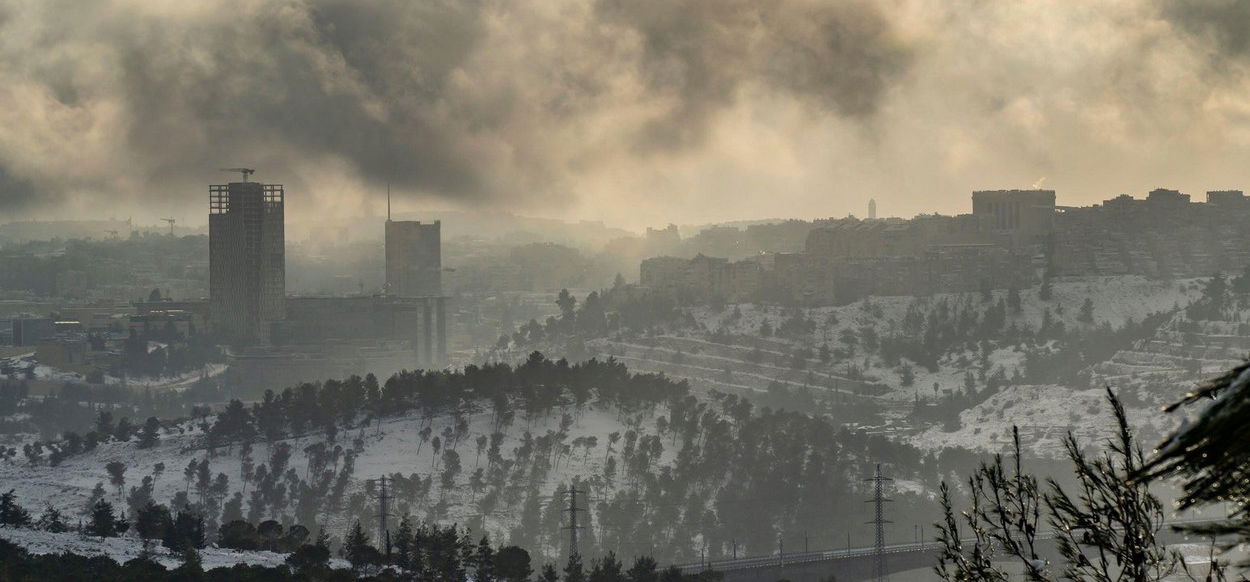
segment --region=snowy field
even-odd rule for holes
[[[15,544],[36,555],[69,553],[89,557],[102,556],[107,557],[121,564],[138,557],[144,552],[141,540],[129,537],[102,538],[76,533],[57,533],[28,529],[0,528],[0,538]],[[241,551],[209,546],[199,551],[203,566],[206,570],[243,564],[270,567],[283,565],[288,554],[260,551]],[[181,555],[155,543],[148,552],[149,556],[167,568],[174,568],[182,563]],[[347,568],[351,566],[345,561],[340,559],[331,559],[331,568]]]
[[[15,488],[19,502],[37,516],[43,509],[38,503],[47,502],[64,512],[70,522],[82,514],[96,483],[103,483],[110,502],[120,506],[116,488],[111,485],[104,465],[117,460],[127,465],[125,489],[138,485],[145,476],[153,475],[156,464],[164,464],[164,472],[155,478],[154,499],[166,504],[178,493],[189,491],[195,499],[195,487],[184,479],[183,470],[193,458],[201,462],[207,457],[200,428],[189,422],[162,436],[160,443],[150,449],[139,449],[134,441],[101,443],[95,451],[69,458],[54,468],[45,464],[30,466],[22,456],[0,462],[0,481],[6,489]],[[443,499],[449,504],[447,521],[465,523],[477,512],[468,483],[474,469],[487,466],[486,455],[477,456],[475,438],[493,433],[492,415],[484,412],[465,416],[471,430],[456,446],[462,467],[454,489],[444,496],[439,485],[442,452],[435,458],[430,442],[423,443],[419,432],[429,426],[432,438],[456,423],[453,415],[423,417],[418,414],[383,420],[381,424],[339,432],[337,444],[351,450],[359,437],[363,448],[357,455],[352,481],[344,500],[364,488],[364,480],[395,473],[435,477],[429,498],[433,501]],[[595,436],[598,445],[592,448],[579,448],[559,460],[540,487],[541,494],[550,497],[559,483],[602,473],[609,432],[626,432],[628,426],[613,412],[588,408],[574,415],[565,444],[581,437]],[[500,449],[504,459],[510,458],[526,430],[536,438],[558,429],[561,414],[557,411],[549,416],[526,420],[521,414],[511,426],[500,430],[506,435]],[[242,487],[241,460],[238,446],[230,450],[222,447],[209,461],[212,474],[223,473],[229,478],[231,496]],[[304,477],[309,461],[304,448],[325,440],[321,433],[283,440],[292,447],[290,467]],[[488,517],[487,528],[493,537],[504,534],[514,523],[521,507],[501,507],[501,513]],[[331,516],[326,530],[338,536],[351,525],[342,516]],[[268,462],[269,450],[263,442],[256,444],[252,456],[257,465]],[[669,463],[676,453],[666,449],[659,463]],[[638,433],[654,432],[653,424],[642,424]],[[614,453],[618,456],[624,440],[615,444]]]
[[[1202,279],[1163,281],[1132,275],[1116,276],[1057,279],[1052,282],[1052,298],[1048,301],[1040,300],[1038,286],[1020,290],[1022,310],[1019,314],[1008,314],[1008,323],[1026,324],[1034,328],[1041,324],[1044,312],[1049,310],[1052,317],[1070,327],[1086,325],[1077,320],[1081,306],[1087,298],[1093,302],[1095,324],[1107,323],[1119,328],[1130,318],[1137,321],[1152,313],[1164,312],[1188,305],[1201,294]],[[932,305],[942,300],[961,301],[970,297],[975,304],[981,301],[981,293],[939,294],[925,297],[899,296],[873,297],[846,305],[809,308],[802,310],[817,326],[814,335],[818,342],[827,337],[832,344],[843,330],[871,326],[882,332],[901,322],[909,305],[915,302],[923,306]],[[711,332],[720,329],[734,333],[756,333],[765,320],[775,328],[787,317],[783,308],[740,303],[741,318],[732,322],[733,306],[718,311],[707,307],[695,308],[692,313],[698,323]],[[997,289],[993,294],[993,300],[1005,299],[1009,292]],[[836,318],[836,323],[829,324],[830,314]]]
[[[1071,431],[1082,445],[1098,449],[1115,434],[1115,422],[1103,388],[1076,389],[1055,385],[1022,385],[1006,387],[983,402],[960,413],[960,429],[947,433],[942,426],[933,426],[915,435],[909,442],[921,449],[935,451],[948,447],[958,447],[988,452],[1007,452],[1012,446],[1012,426],[1019,426],[1023,448],[1037,456],[1056,458],[1064,454],[1062,439]],[[1143,445],[1148,448],[1177,425],[1180,416],[1164,414],[1155,409],[1127,408],[1129,421]]]

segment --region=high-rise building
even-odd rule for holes
[[[438,220],[427,224],[417,221],[393,221],[388,218],[385,227],[385,274],[387,294],[400,297],[434,297],[442,295],[441,276],[441,224]]]
[[[877,205],[874,199],[870,199],[868,203],[868,219],[872,220],[877,218]]]
[[[273,324],[283,319],[285,286],[284,190],[282,185],[264,184],[246,181],[246,171],[243,182],[234,182],[224,185],[210,185],[210,209],[209,224],[210,246],[210,326],[223,340],[243,344],[266,343],[270,340]]]

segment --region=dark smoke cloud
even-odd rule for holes
[[[466,202],[479,201],[517,205],[571,200],[585,175],[626,162],[644,150],[682,151],[701,147],[719,112],[734,105],[745,88],[778,93],[820,113],[857,118],[871,116],[892,79],[907,67],[908,53],[873,4],[852,1],[827,4],[799,0],[735,1],[679,0],[598,3],[484,0],[221,0],[200,3],[82,2],[75,0],[0,0],[0,78],[0,105],[22,113],[0,132],[0,166],[20,170],[35,190],[92,201],[139,201],[199,187],[221,165],[259,167],[258,177],[316,190],[311,168],[352,174],[342,182],[376,188],[391,182],[399,189]],[[0,189],[0,208],[29,205],[30,188]]]
[[[856,2],[813,2],[802,0],[599,0],[598,12],[606,21],[626,27],[641,36],[644,49],[642,64],[648,86],[658,93],[676,97],[670,113],[650,124],[645,145],[681,148],[700,142],[711,118],[738,98],[741,87],[756,83],[791,94],[823,110],[856,118],[874,114],[889,83],[907,67],[912,53],[895,35],[885,17],[873,5]]]
[[[1178,25],[1179,31],[1193,36],[1197,40],[1207,43],[1210,48],[1209,56],[1217,59],[1225,57],[1244,57],[1250,55],[1250,3],[1241,0],[1159,0],[1164,17]]]
[[[368,180],[380,183],[387,180],[456,195],[484,195],[473,160],[461,150],[459,129],[437,118],[436,111],[443,99],[448,75],[462,65],[480,36],[479,13],[473,2],[369,2],[327,1],[312,5],[272,2],[234,19],[168,30],[160,20],[140,21],[116,41],[124,100],[136,120],[129,129],[128,142],[141,154],[163,160],[161,171],[174,176],[233,159],[262,165],[269,176],[292,173],[291,162],[303,156],[331,155],[345,159]]]

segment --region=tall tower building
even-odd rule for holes
[[[244,181],[209,187],[210,199],[209,231],[210,239],[210,327],[225,340],[241,344],[268,343],[274,322],[284,319],[285,271],[284,215],[284,190],[282,185],[256,183],[247,181],[249,170],[243,172]]]
[[[877,205],[874,199],[870,199],[868,203],[868,216],[869,220],[877,218]]]
[[[388,215],[385,227],[385,276],[387,294],[400,297],[436,297],[442,295],[441,276],[441,224],[439,220],[426,225],[419,221],[394,221],[390,218],[388,193]]]

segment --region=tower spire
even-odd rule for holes
[[[390,185],[388,180],[387,187],[387,222],[391,221],[391,198]]]

